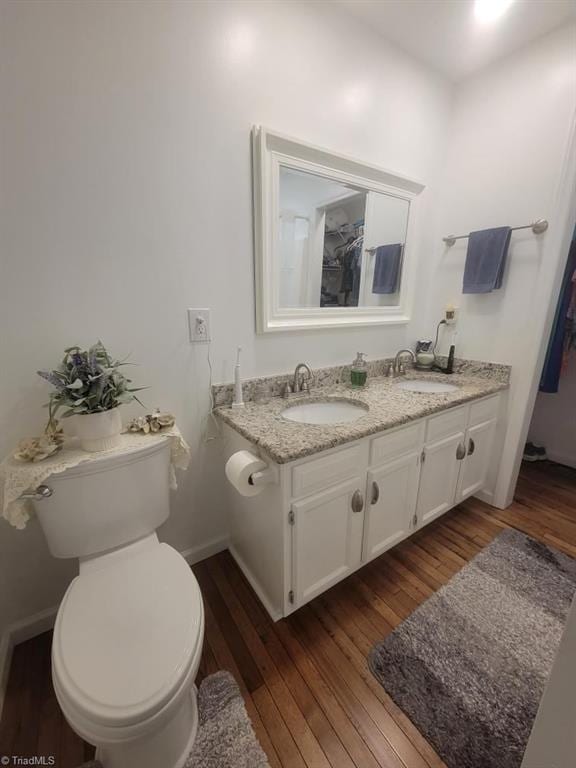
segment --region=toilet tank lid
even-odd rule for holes
[[[53,663],[59,686],[68,701],[83,715],[93,722],[117,726],[134,724],[152,716],[162,708],[182,684],[194,659],[201,650],[204,621],[200,589],[191,569],[181,555],[167,544],[159,544],[120,560],[105,568],[85,570],[71,584],[59,609],[53,640]]]
[[[170,451],[170,442],[167,438],[146,444],[135,444],[123,446],[121,450],[116,450],[99,454],[86,454],[86,459],[69,467],[63,471],[49,476],[51,482],[58,482],[81,476],[107,471],[128,464],[132,464],[144,460],[153,454]]]

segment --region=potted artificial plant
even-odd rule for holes
[[[65,350],[64,357],[59,367],[52,371],[38,371],[39,375],[51,383],[55,388],[47,405],[49,409],[49,430],[55,431],[55,419],[59,410],[65,407],[62,417],[73,417],[75,430],[83,449],[90,452],[107,450],[119,445],[122,428],[119,406],[139,399],[133,394],[143,388],[130,388],[131,381],[122,374],[119,369],[125,363],[112,359],[100,341],[85,352],[78,347],[71,347]]]

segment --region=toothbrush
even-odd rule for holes
[[[242,386],[240,372],[240,359],[242,347],[238,345],[237,351],[237,355],[235,368],[234,383],[235,392],[234,393],[234,400],[232,404],[232,408],[240,408],[245,406],[243,398]]]

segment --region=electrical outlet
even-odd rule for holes
[[[211,341],[210,320],[210,309],[205,308],[199,309],[188,308],[188,313],[189,337],[191,343],[206,343]]]
[[[456,325],[458,317],[458,308],[452,304],[448,304],[445,309],[445,321],[447,325],[451,326]]]

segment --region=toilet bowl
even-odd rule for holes
[[[200,591],[194,575],[181,555],[153,535],[138,544],[81,564],[80,574],[70,585],[58,611],[52,649],[52,663],[54,687],[61,709],[72,728],[87,741],[98,748],[98,757],[106,768],[156,768],[160,765],[180,768],[184,763],[193,743],[197,727],[197,714],[194,682],[200,660],[204,627],[204,615]]]
[[[55,476],[48,482],[54,492],[48,504],[38,503],[38,515],[53,554],[62,557],[80,557],[79,575],[71,582],[58,610],[52,645],[52,673],[55,692],[64,716],[74,731],[96,748],[96,755],[105,768],[182,768],[193,745],[198,726],[197,693],[194,683],[201,657],[204,631],[204,612],[199,585],[186,561],[175,549],[159,541],[154,530],[168,515],[168,464],[165,443],[151,450],[149,446],[126,457],[106,457]],[[120,496],[123,505],[114,509]]]

